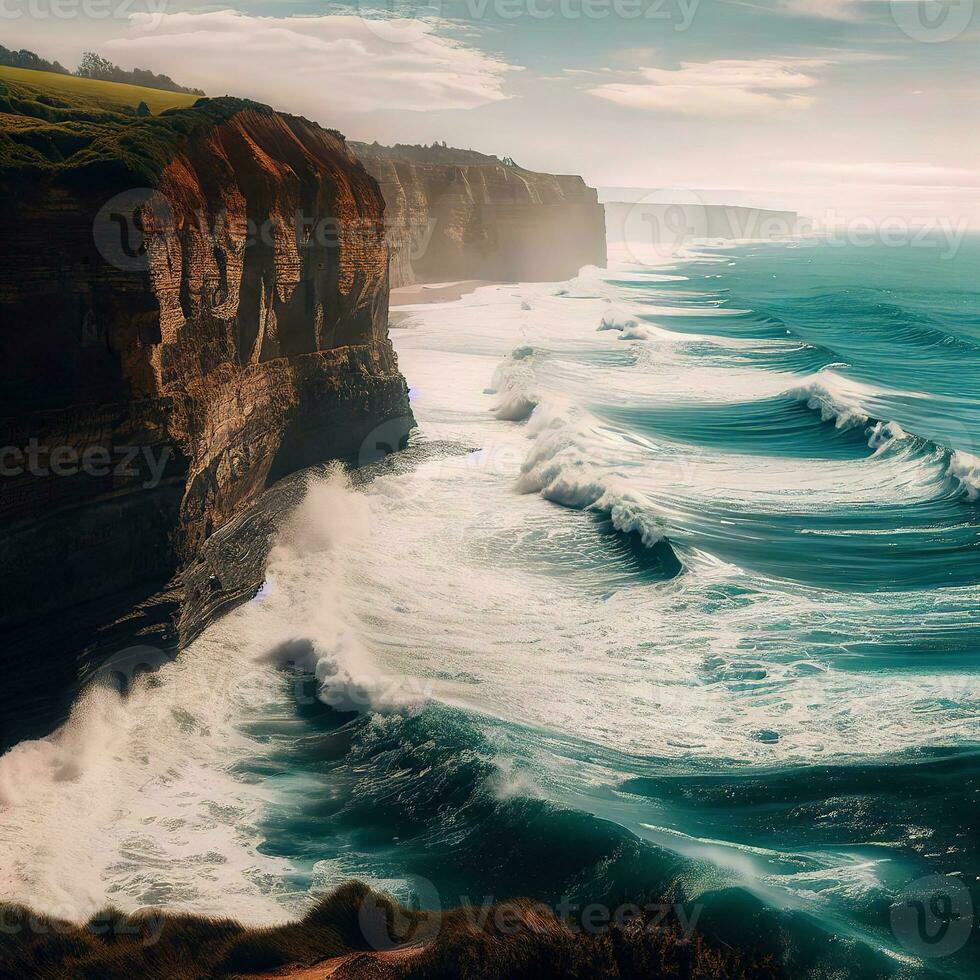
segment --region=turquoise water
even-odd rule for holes
[[[972,910],[980,864],[980,523],[977,458],[980,429],[980,240],[966,240],[953,258],[931,248],[842,248],[818,242],[702,248],[664,267],[594,270],[567,284],[491,287],[454,304],[413,309],[393,335],[421,428],[407,468],[352,491],[338,476],[319,481],[271,561],[263,594],[215,627],[130,703],[101,705],[75,720],[74,744],[112,743],[115,764],[34,790],[0,818],[0,844],[40,839],[30,878],[4,882],[4,892],[39,901],[154,903],[268,921],[353,875],[442,907],[526,894],[561,907],[665,898],[734,944],[753,938],[777,949],[795,977],[975,977],[980,967]],[[298,658],[318,673],[297,683],[276,665]],[[79,857],[95,826],[107,826],[97,857]],[[77,879],[64,881],[65,853],[76,856]],[[64,738],[45,765],[63,764]],[[361,704],[350,704],[350,684],[364,688]]]
[[[972,887],[980,867],[977,830],[980,529],[975,461],[980,405],[980,243],[971,240],[953,260],[911,249],[843,249],[813,244],[707,249],[672,268],[578,281],[562,296],[524,301],[515,355],[505,359],[494,388],[538,408],[528,422],[495,422],[532,433],[517,489],[565,506],[541,510],[475,471],[438,506],[441,521],[464,522],[451,561],[462,573],[439,597],[465,609],[412,628],[407,645],[433,644],[432,632],[471,626],[525,646],[501,683],[483,662],[462,705],[434,704],[407,717],[359,718],[332,731],[299,758],[292,743],[269,766],[302,764],[322,786],[320,805],[311,811],[306,789],[277,813],[267,845],[284,856],[321,856],[326,824],[340,853],[356,854],[362,872],[433,882],[442,904],[520,893],[558,904],[664,895],[681,900],[732,941],[757,934],[780,946],[797,976],[976,975],[976,936],[943,938],[942,897],[919,931],[895,913],[931,875],[954,875]],[[437,405],[426,405],[428,379],[412,368],[435,351],[465,375],[464,362],[489,354],[516,314],[503,297],[487,294],[446,325],[431,313],[397,340],[425,430],[492,443],[497,438],[453,416],[452,384]],[[429,671],[438,675],[439,647],[463,648],[444,675],[455,680],[475,642],[464,634],[425,652]],[[498,594],[485,565],[519,576],[526,595]],[[570,675],[554,685],[520,676],[520,663],[529,671],[558,669]],[[463,489],[486,502],[462,506],[451,496]],[[579,598],[544,612],[557,593]],[[626,329],[596,332],[599,316]],[[535,687],[530,707],[514,687]],[[955,892],[953,914],[970,912]],[[485,603],[468,594],[484,582]],[[481,657],[498,655],[480,639]]]

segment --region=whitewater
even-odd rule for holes
[[[698,247],[655,269],[621,261],[562,284],[489,285],[456,302],[401,309],[391,330],[419,428],[397,458],[353,477],[337,465],[305,474],[306,497],[279,532],[261,592],[125,696],[97,683],[84,692],[62,730],[0,757],[0,896],[79,922],[107,903],[233,916],[249,923],[273,923],[301,913],[324,891],[354,877],[433,906],[526,894],[553,903],[658,895],[696,905],[714,922],[776,935],[796,976],[974,976],[978,961],[973,940],[939,958],[894,924],[893,909],[917,883],[939,874],[975,882],[980,866],[975,805],[980,786],[980,518],[980,295],[974,278],[980,242],[968,239],[952,262],[916,249],[836,249],[820,241]]]

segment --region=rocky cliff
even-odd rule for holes
[[[392,286],[462,279],[545,281],[570,279],[586,264],[606,265],[605,215],[595,192],[579,177],[535,173],[496,158],[445,147],[390,147],[360,143],[351,145],[369,172],[379,181],[385,199],[388,240],[391,247]]]
[[[356,457],[376,426],[410,425],[407,391],[387,337],[388,265],[381,194],[338,133],[255,104],[223,98],[149,117],[49,99],[27,87],[0,86],[0,346],[0,666],[6,683],[0,699],[0,745],[46,727],[107,644],[132,644],[134,635],[179,643],[201,628],[201,613],[217,605],[202,593],[227,591],[220,572],[201,573],[200,562],[216,532],[242,518],[270,482],[301,467],[337,457]],[[250,561],[245,575],[234,573],[234,591],[243,595],[256,586],[262,562]]]
[[[678,200],[673,202],[663,200],[670,192],[651,192],[647,198],[636,202],[606,201],[605,208],[609,241],[672,245],[701,239],[739,240],[776,240],[794,235],[799,231],[799,217],[796,212]],[[636,255],[637,260],[642,261],[642,255]]]

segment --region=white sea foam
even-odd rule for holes
[[[619,337],[620,340],[635,340],[644,341],[653,339],[658,335],[646,326],[634,322],[623,327]]]
[[[847,429],[868,426],[872,419],[863,410],[858,400],[836,374],[825,372],[791,390],[789,394],[806,403],[809,408],[819,412],[823,421],[832,421],[837,429]]]
[[[532,444],[524,460],[515,487],[520,493],[537,493],[546,499],[567,507],[593,510],[609,515],[614,527],[621,532],[638,534],[645,545],[651,546],[664,539],[664,532],[649,507],[611,465],[597,458],[597,442],[581,412],[562,404],[553,402],[537,407],[526,430]]]
[[[371,532],[368,499],[351,491],[339,470],[315,482],[269,557],[267,584],[258,598],[210,628],[179,658],[153,675],[139,677],[126,698],[107,686],[91,685],[75,705],[69,721],[50,737],[18,745],[0,758],[0,895],[78,922],[110,903],[129,909],[165,903],[169,909],[236,916],[247,922],[268,923],[305,908],[311,896],[288,888],[289,862],[263,855],[255,848],[262,839],[258,826],[271,792],[265,784],[234,775],[242,760],[260,760],[273,746],[244,733],[243,724],[295,710],[296,684],[280,669],[287,664],[316,676],[318,698],[338,710],[387,710],[417,703],[425,688],[380,671],[369,653],[348,603],[349,552]]]
[[[892,446],[895,442],[910,439],[909,435],[896,421],[876,422],[868,431],[868,446],[877,452]]]
[[[690,573],[658,585],[634,576],[608,549],[579,509],[602,511],[619,530],[654,544],[705,505],[802,508],[910,492],[916,459],[896,427],[873,427],[868,439],[896,449],[872,461],[750,460],[622,435],[589,412],[591,401],[717,403],[786,392],[788,376],[719,362],[704,370],[678,343],[651,344],[633,364],[611,335],[595,331],[609,299],[628,313],[631,298],[586,275],[558,296],[548,283],[488,288],[457,302],[413,311],[413,329],[396,334],[400,363],[414,389],[414,409],[426,435],[482,448],[479,453],[433,460],[408,473],[378,479],[358,496],[335,479],[315,486],[273,553],[262,597],[213,626],[176,662],[137,682],[128,698],[93,688],[58,735],[18,747],[0,760],[0,895],[77,919],[110,901],[127,908],[150,904],[268,923],[307,906],[311,895],[296,889],[297,868],[260,848],[268,805],[289,795],[301,810],[307,773],[279,772],[269,739],[249,735],[249,724],[296,719],[293,693],[281,667],[293,662],[318,677],[320,698],[340,706],[386,711],[428,696],[534,732],[526,740],[511,726],[499,746],[521,745],[521,772],[534,770],[538,787],[606,785],[620,775],[552,750],[568,737],[619,753],[711,766],[732,758],[744,767],[811,763],[976,741],[980,714],[975,684],[951,690],[931,668],[893,673],[843,668],[827,639],[828,623],[852,644],[873,646],[912,634],[951,635],[975,616],[976,588],[894,593],[812,589],[752,574],[694,545],[677,549]],[[824,375],[800,396],[834,419],[874,418],[869,394]],[[504,396],[538,402],[526,426],[502,425],[491,410]],[[967,493],[977,491],[977,459],[958,452],[948,465]],[[331,856],[319,881],[325,887],[360,871]],[[275,770],[269,778],[241,778],[248,763]],[[374,676],[397,679],[404,691],[373,684]],[[759,730],[778,732],[778,741],[760,742]],[[752,533],[733,520],[726,533]],[[507,367],[483,394],[500,361]]]
[[[484,391],[498,396],[491,410],[498,420],[517,422],[526,420],[535,408],[538,400],[535,391],[534,348],[529,345],[521,345],[513,349],[509,356],[497,366],[490,386]]]
[[[345,609],[343,579],[349,570],[347,556],[353,543],[369,536],[370,507],[364,496],[352,492],[345,472],[334,467],[325,478],[312,482],[300,507],[291,517],[268,561],[294,605],[306,607],[300,630],[291,624],[269,637],[269,648],[258,656],[258,662],[291,667],[316,677],[318,699],[341,712],[387,709],[410,705],[412,698],[394,696],[390,678],[382,676],[370,653],[353,626],[353,616]],[[306,581],[309,560],[315,560],[315,602],[311,602]]]
[[[634,329],[638,327],[638,321],[622,311],[611,307],[608,311],[603,314],[598,330],[603,331],[611,330],[620,331],[630,329]]]
[[[872,413],[890,397],[906,396],[910,393],[878,389],[844,378],[829,369],[825,369],[804,384],[790,390],[788,394],[806,403],[809,408],[819,412],[823,421],[832,421],[836,428],[844,430],[863,428],[870,448],[874,450],[877,455],[901,442],[927,443],[908,432],[897,421],[876,419]],[[955,476],[961,467],[951,463],[949,474]],[[967,466],[967,483],[969,478]]]
[[[622,533],[637,534],[646,547],[652,547],[665,539],[665,530],[651,512],[649,505],[628,489],[619,489],[614,485],[607,488],[602,496],[594,504],[595,509],[608,513],[615,528]]]
[[[980,499],[980,457],[960,451],[952,453],[948,469],[949,475],[957,481],[967,499],[974,501]]]
[[[77,781],[83,774],[96,772],[112,765],[112,757],[126,738],[126,713],[119,693],[107,686],[94,685],[85,691],[73,707],[68,721],[52,737],[20,743],[0,758],[0,809],[21,806],[29,801],[36,783],[53,785]]]

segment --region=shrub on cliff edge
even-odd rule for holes
[[[677,928],[655,927],[642,917],[597,935],[584,934],[524,899],[484,909],[461,909],[439,915],[411,911],[354,881],[327,896],[300,921],[273,928],[250,929],[232,921],[181,915],[124,915],[109,908],[81,927],[35,915],[19,906],[0,906],[0,975],[64,980],[189,980],[193,978],[258,976],[294,964],[312,964],[353,953],[342,974],[349,980],[545,980],[565,978],[672,980],[778,980],[787,975],[766,956],[753,957],[694,936],[687,939]],[[379,936],[389,937],[395,944],[410,943],[400,951],[376,952]]]

